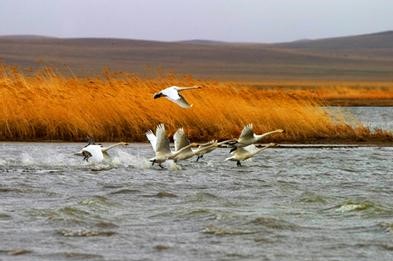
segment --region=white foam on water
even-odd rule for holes
[[[29,154],[25,152],[24,151],[21,155],[21,161],[22,165],[28,166],[33,165],[34,165],[35,162],[32,156]]]
[[[33,151],[25,152],[21,153],[19,160],[21,165],[25,166],[38,167],[45,167],[43,168],[52,167],[68,167],[66,168],[73,167],[77,167],[81,165],[80,160],[82,159],[73,155],[69,155],[62,153],[58,153],[58,151],[52,150],[31,150]]]
[[[164,166],[166,166],[169,170],[173,171],[182,170],[182,169],[181,165],[176,164],[174,161],[170,160],[166,162],[165,162]]]
[[[8,163],[6,162],[8,161],[0,159],[0,166],[4,166]]]
[[[148,168],[151,163],[146,159],[138,155],[129,154],[129,153],[119,150],[116,155],[111,157],[111,163],[113,166],[120,167],[132,167],[140,169],[144,169]]]

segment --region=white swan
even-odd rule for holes
[[[197,157],[196,161],[197,161],[204,156],[204,154],[210,153],[211,152],[222,145],[225,144],[235,141],[233,140],[227,140],[219,142],[216,140],[203,144],[198,144],[200,145],[196,148],[190,148]]]
[[[184,87],[172,86],[158,92],[153,95],[154,99],[161,98],[159,97],[164,97],[180,106],[180,107],[185,108],[190,108],[191,106],[179,92],[186,90],[197,89],[201,88],[200,86]]]
[[[167,160],[172,160],[175,162],[187,159],[195,155],[192,148],[201,145],[197,143],[190,143],[184,132],[184,128],[179,128],[176,132],[174,136],[175,146],[175,151],[170,151],[169,140],[167,137],[165,128],[164,124],[159,124],[156,128],[156,135],[150,130],[146,132],[146,136],[151,144],[153,149],[155,153],[155,157],[151,158],[152,166],[157,162],[162,169],[163,167],[161,164]]]
[[[190,145],[191,144],[185,133],[183,128],[179,128],[175,133],[173,137],[174,141],[175,148],[175,152],[179,152],[181,150],[183,151],[175,156],[173,156],[173,160],[176,162],[179,160],[185,160],[190,158],[194,156],[195,155]]]
[[[271,143],[261,148],[257,148],[254,144],[244,147],[240,147],[231,152],[232,156],[225,159],[225,161],[231,160],[229,161],[237,161],[237,166],[241,166],[240,160],[241,161],[243,161],[252,157],[261,151],[262,151],[268,148],[276,146],[276,144],[275,143]]]
[[[277,133],[282,133],[285,131],[281,129],[279,129],[258,135],[253,132],[253,125],[251,124],[247,124],[243,129],[239,137],[234,145],[234,148],[231,149],[231,152],[239,148],[243,147],[256,143],[260,141],[265,137],[272,134]]]
[[[88,161],[89,161],[90,158],[93,162],[98,163],[109,157],[109,155],[107,151],[115,147],[122,145],[128,145],[128,144],[124,142],[120,142],[109,146],[108,147],[104,147],[100,144],[94,144],[94,142],[88,142],[90,143],[83,148],[79,152],[75,153],[75,155],[80,156],[84,156],[83,160]]]
[[[155,153],[155,157],[151,158],[152,165],[156,164],[157,162],[162,169],[163,167],[161,164],[167,160],[171,155],[172,153],[170,149],[170,143],[168,138],[166,132],[164,124],[159,124],[156,128],[156,133],[154,134],[152,130],[147,131],[145,135],[151,144],[152,148]]]

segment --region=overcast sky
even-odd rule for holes
[[[170,41],[192,39],[203,39],[245,42],[274,42],[289,41],[308,38],[312,39],[384,31],[393,29],[393,0],[0,0],[0,35],[21,34],[31,34],[64,37],[105,37],[128,38]]]

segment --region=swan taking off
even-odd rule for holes
[[[174,139],[175,151],[176,155],[171,158],[176,162],[179,160],[183,160],[188,159],[194,156],[197,156],[197,161],[202,158],[204,154],[211,152],[220,146],[229,142],[233,140],[221,141],[223,142],[217,142],[217,140],[213,140],[203,144],[197,143],[191,143],[185,134],[185,133],[183,128],[179,128],[174,135]]]
[[[272,134],[277,133],[282,133],[285,131],[281,129],[279,129],[264,133],[260,135],[255,134],[253,131],[253,125],[251,124],[247,124],[243,129],[239,137],[230,152],[231,152],[237,149],[235,148],[239,148],[243,147],[256,143],[260,141],[265,137]]]
[[[188,108],[192,107],[185,99],[180,93],[181,91],[195,89],[200,89],[201,87],[200,86],[184,87],[172,86],[158,92],[153,95],[154,99],[161,98],[159,97],[164,97],[180,106],[180,107],[184,108]]]
[[[176,162],[179,160],[185,160],[190,158],[194,156],[194,153],[190,145],[191,144],[185,133],[183,128],[179,128],[175,133],[173,137],[174,140],[175,152],[179,152],[181,150],[183,151],[175,156],[173,156],[173,160]]]
[[[102,161],[106,158],[109,158],[109,155],[107,151],[115,147],[122,145],[128,145],[128,144],[124,142],[120,142],[109,146],[108,147],[104,147],[100,144],[95,144],[94,141],[89,141],[89,144],[85,146],[82,150],[77,153],[75,153],[75,155],[80,156],[84,156],[83,160],[88,161],[89,161],[90,158],[93,162],[98,163]]]
[[[162,169],[163,167],[161,164],[167,160],[171,155],[172,153],[170,149],[170,143],[166,133],[166,130],[164,124],[159,124],[156,128],[156,132],[155,134],[150,130],[146,132],[146,136],[149,141],[150,142],[154,152],[155,152],[155,157],[151,159],[152,165],[156,164],[157,162]]]
[[[194,152],[190,149],[200,145],[196,143],[190,143],[188,139],[185,135],[183,128],[178,129],[174,135],[175,145],[175,151],[170,151],[170,143],[168,138],[166,132],[164,124],[159,124],[156,128],[156,135],[150,130],[146,132],[146,136],[150,143],[155,153],[155,157],[150,159],[153,165],[157,162],[162,169],[163,167],[161,164],[167,160],[172,160],[176,162],[179,160],[184,160],[194,156]]]
[[[252,157],[261,151],[262,151],[268,148],[276,146],[276,144],[275,143],[271,143],[261,148],[257,148],[254,144],[243,147],[236,148],[235,150],[231,152],[232,156],[225,159],[225,161],[229,161],[227,160],[233,161],[237,161],[237,166],[241,166],[240,160],[241,161],[243,161],[248,159]]]
[[[225,144],[232,142],[234,142],[234,140],[227,140],[219,142],[216,141],[218,140],[214,140],[204,144],[200,144],[196,149],[192,148],[193,153],[197,156],[196,162],[197,161],[204,156],[204,154],[210,153],[211,152],[222,145]]]

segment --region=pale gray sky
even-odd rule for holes
[[[204,39],[230,41],[261,42],[274,42],[289,41],[307,38],[319,38],[375,32],[393,29],[393,0],[0,0],[0,35],[21,34],[32,34],[65,37],[109,37],[143,39],[170,41],[192,39]]]

